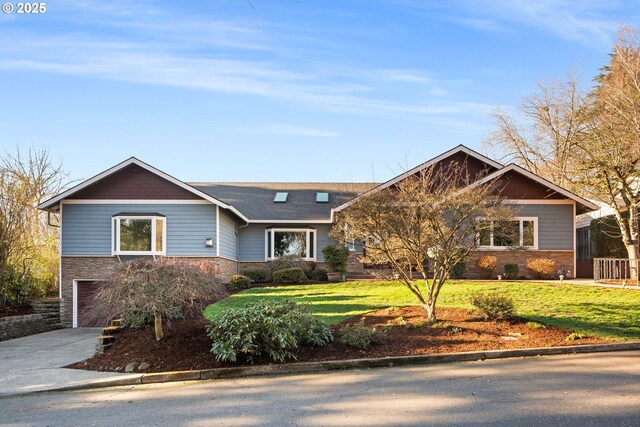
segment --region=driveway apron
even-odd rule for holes
[[[116,373],[86,371],[74,369],[63,368],[63,366],[89,358],[94,354],[98,336],[100,335],[100,328],[68,328],[0,342],[0,396],[59,389],[113,378],[135,376]]]

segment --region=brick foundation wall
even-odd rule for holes
[[[60,317],[60,300],[56,298],[50,298],[46,299],[33,301],[31,304],[34,310],[33,314],[0,318],[0,341],[12,339],[26,336],[49,331],[61,328]]]
[[[498,259],[498,267],[496,275],[504,272],[504,265],[509,263],[518,264],[519,268],[519,276],[530,277],[529,272],[527,269],[527,259],[534,258],[549,258],[555,260],[555,271],[565,267],[571,272],[570,277],[574,277],[575,273],[574,268],[574,251],[529,250],[508,250],[504,251],[475,251],[471,253],[465,267],[464,278],[475,279],[482,277],[475,264],[477,259],[481,256],[492,255]]]
[[[114,256],[100,257],[67,257],[63,256],[61,259],[61,278],[62,300],[60,312],[60,320],[63,326],[68,327],[72,327],[73,317],[73,280],[101,281],[105,279],[117,269],[120,264],[118,258]],[[230,275],[236,274],[237,268],[237,263],[236,261],[215,257],[210,258],[200,257],[179,257],[182,259],[192,259],[198,261],[208,261],[214,263],[218,266],[222,280],[226,281]]]

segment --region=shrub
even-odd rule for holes
[[[481,314],[484,318],[490,320],[503,319],[511,317],[515,310],[515,305],[513,299],[507,295],[495,293],[487,293],[475,292],[471,294],[469,301]]]
[[[336,245],[332,245],[325,247],[322,251],[324,256],[325,262],[330,271],[334,272],[338,272],[344,274],[346,273],[349,251],[347,247]]]
[[[298,257],[289,255],[287,256],[283,256],[270,261],[270,268],[272,273],[275,273],[277,271],[286,269],[297,268],[301,269],[304,273],[307,278],[311,270],[309,263]]]
[[[574,341],[587,338],[589,337],[586,334],[577,332],[574,332],[570,334],[565,338],[565,341]]]
[[[173,319],[201,311],[204,305],[228,296],[227,288],[220,281],[217,274],[217,268],[213,263],[202,261],[195,261],[172,258],[162,258],[157,260],[141,258],[133,261],[122,263],[114,273],[105,281],[97,285],[97,290],[90,299],[88,313],[90,320],[105,324],[115,317],[129,317],[131,326],[143,323],[153,317],[156,340],[164,339],[163,321]]]
[[[371,345],[383,343],[387,338],[386,331],[373,327],[365,325],[363,319],[359,323],[342,326],[339,331],[339,342],[348,346],[356,348],[363,349],[370,347]]]
[[[453,279],[462,279],[464,275],[464,272],[466,265],[465,263],[456,263],[451,269],[450,274],[450,278]]]
[[[273,281],[277,283],[289,284],[298,283],[303,283],[307,276],[301,268],[287,268],[273,272]]]
[[[546,326],[543,324],[537,322],[531,321],[530,321],[526,323],[526,326],[531,329],[546,329]]]
[[[486,279],[490,279],[494,277],[497,270],[497,257],[489,255],[484,256],[480,256],[476,261],[476,266],[480,272],[481,276]]]
[[[313,270],[312,269],[310,276],[311,280],[322,281],[328,281],[327,270],[323,268],[317,268]]]
[[[229,288],[234,291],[246,289],[250,287],[252,281],[249,277],[242,275],[232,275],[229,279],[228,284]]]
[[[388,324],[393,325],[406,325],[407,323],[403,316],[399,316],[399,317],[387,321]]]
[[[248,267],[241,270],[241,274],[250,278],[252,282],[257,283],[261,283],[270,282],[272,279],[272,275],[270,270],[266,268],[262,267]]]
[[[538,279],[552,278],[555,271],[555,261],[551,259],[545,258],[531,258],[527,260],[527,268],[529,272],[533,278]]]
[[[211,350],[219,361],[237,361],[238,357],[243,357],[253,363],[253,358],[263,355],[269,356],[273,361],[281,362],[288,358],[295,358],[293,351],[301,345],[321,346],[333,340],[330,328],[325,324],[313,316],[307,307],[298,305],[292,301],[271,302],[267,301],[260,301],[248,304],[239,309],[226,309],[214,317],[206,330],[213,342]]]
[[[504,269],[504,274],[505,278],[512,278],[510,279],[517,278],[519,275],[519,268],[518,264],[512,263],[508,263],[510,264],[505,264]]]

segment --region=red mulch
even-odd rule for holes
[[[27,304],[17,306],[5,307],[5,309],[0,309],[0,317],[10,317],[15,316],[28,315],[33,313],[33,309],[31,305]]]
[[[548,326],[544,329],[532,329],[526,326],[527,320],[517,319],[498,321],[487,321],[480,319],[469,310],[458,308],[440,308],[438,312],[439,323],[436,327],[420,326],[424,321],[424,313],[419,307],[406,307],[395,309],[383,309],[353,318],[342,324],[333,327],[335,336],[339,336],[339,328],[345,324],[355,323],[363,319],[366,325],[384,326],[387,331],[387,341],[364,350],[352,348],[337,342],[318,348],[303,347],[298,350],[294,362],[347,359],[489,350],[604,343],[611,341],[597,338],[586,338],[574,341],[564,341],[571,331]],[[131,362],[148,363],[152,366],[145,372],[157,372],[181,370],[192,370],[236,366],[236,364],[217,362],[210,351],[211,342],[205,331],[207,321],[202,318],[173,321],[165,330],[165,337],[161,342],[156,341],[152,327],[136,330],[128,330],[118,333],[112,347],[103,353],[85,361],[72,364],[70,368],[105,371],[121,371]],[[268,364],[272,363],[267,357],[256,359],[255,364]],[[462,328],[460,332],[453,332],[452,327]],[[503,337],[516,338],[507,341]]]

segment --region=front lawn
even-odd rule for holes
[[[439,299],[439,306],[472,308],[468,301],[470,293],[476,290],[503,292],[513,297],[519,316],[546,324],[586,333],[601,337],[619,339],[640,339],[640,291],[579,286],[575,285],[520,282],[488,282],[450,281],[444,286]],[[337,284],[322,284],[249,289],[211,305],[203,312],[208,319],[225,308],[236,308],[244,304],[262,299],[277,300],[290,299],[300,303],[308,303],[313,312],[329,324],[336,324],[354,316],[384,307],[417,305],[415,297],[401,284],[394,282],[348,282]]]

